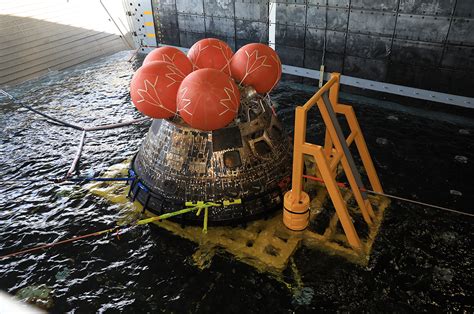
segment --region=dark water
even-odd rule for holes
[[[376,242],[369,266],[364,268],[318,251],[301,248],[294,256],[305,287],[295,291],[274,278],[256,271],[224,254],[215,257],[210,268],[201,271],[193,265],[192,256],[197,245],[158,229],[146,226],[129,232],[118,239],[96,238],[0,261],[0,289],[13,294],[21,293],[25,287],[40,286],[50,289],[52,312],[230,312],[303,312],[317,310],[378,311],[473,311],[472,218],[393,201]],[[36,179],[33,183],[21,182],[0,184],[0,256],[38,243],[51,242],[113,226],[119,217],[118,208],[76,186],[49,184],[42,179],[64,175],[74,155],[80,132],[49,124],[34,114],[7,103],[4,98],[0,100],[0,178]],[[473,213],[474,193],[474,119],[455,113],[443,114],[345,95],[346,101],[353,104],[386,192]],[[101,124],[141,117],[129,102],[128,85],[136,64],[127,63],[128,53],[119,54],[17,87],[9,91],[44,112],[82,124]],[[99,175],[101,170],[130,158],[136,151],[147,130],[147,126],[134,126],[121,129],[89,133],[81,163],[82,175]],[[313,88],[284,82],[274,93],[282,121],[290,129],[293,124],[293,106],[305,102]],[[312,139],[321,139],[321,124],[316,120],[310,126]],[[294,281],[289,271],[285,276],[288,283]]]

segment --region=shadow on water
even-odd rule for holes
[[[320,309],[358,311],[472,311],[472,218],[465,217],[393,201],[389,209],[375,245],[369,266],[365,268],[351,264],[340,258],[304,248],[297,252],[294,259],[305,286],[298,291],[290,290],[280,282],[222,254],[214,259],[210,268],[201,271],[193,265],[194,244],[156,228],[145,227],[133,230],[117,239],[98,238],[57,247],[32,255],[25,255],[0,261],[0,288],[12,294],[19,294],[24,288],[45,285],[50,291],[53,312],[131,311],[202,312],[302,312]],[[0,173],[2,178],[35,179],[34,183],[0,184],[0,253],[4,254],[39,243],[50,242],[112,226],[120,215],[117,207],[87,193],[79,186],[49,184],[42,179],[64,175],[71,161],[81,133],[49,124],[31,113],[0,100]],[[386,192],[471,212],[474,201],[474,185],[469,181],[474,174],[474,121],[451,114],[445,117],[418,109],[414,112],[395,104],[374,103],[362,97],[343,95],[343,101],[353,104]],[[11,93],[46,113],[84,124],[109,123],[141,117],[129,101],[129,81],[139,62],[132,64],[127,62],[129,54],[125,52],[18,86]],[[97,132],[88,138],[81,163],[82,174],[99,175],[100,171],[133,156],[147,130],[147,126],[132,126],[127,128]],[[281,121],[292,129],[294,103],[303,103],[311,94],[311,87],[283,82],[273,94]],[[314,140],[322,138],[321,126],[316,116],[310,127]]]

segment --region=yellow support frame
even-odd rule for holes
[[[359,252],[363,250],[362,243],[355,228],[346,204],[336,179],[338,165],[342,163],[342,168],[349,182],[350,187],[365,221],[369,226],[373,225],[375,216],[372,206],[361,184],[360,177],[354,166],[352,158],[347,148],[355,142],[372,189],[376,192],[383,193],[380,182],[354,111],[352,107],[338,102],[340,78],[340,73],[332,73],[329,81],[302,106],[296,107],[292,183],[292,189],[285,194],[284,201],[283,222],[290,230],[304,230],[309,222],[309,197],[303,190],[303,175],[304,155],[308,155],[313,157],[335,208],[337,216],[340,221],[349,244],[354,250]],[[326,127],[325,141],[324,146],[317,145],[306,142],[307,113],[313,106],[317,106],[321,114]],[[347,138],[342,137],[345,143],[341,141],[342,133],[334,114],[342,114],[347,121],[351,132]]]

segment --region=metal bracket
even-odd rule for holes
[[[469,97],[461,96],[438,92],[426,90],[394,84],[380,82],[342,75],[340,81],[341,84],[360,88],[370,90],[419,99],[458,106],[467,108],[474,109],[474,99]],[[303,77],[319,80],[321,73],[320,71],[311,69],[286,65],[282,65],[283,73]],[[327,81],[330,77],[330,73],[324,73],[324,80]]]

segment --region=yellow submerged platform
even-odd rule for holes
[[[293,254],[302,245],[323,251],[327,254],[339,255],[359,265],[367,265],[373,245],[383,219],[384,212],[390,202],[388,198],[381,196],[383,191],[356,117],[353,108],[338,102],[340,74],[333,72],[329,81],[310,98],[305,105],[296,108],[293,162],[292,189],[285,194],[285,209],[264,220],[252,221],[241,227],[210,227],[206,234],[201,227],[189,226],[185,227],[167,220],[153,222],[160,227],[198,244],[199,248],[193,257],[198,267],[206,267],[210,263],[216,251],[225,250],[237,259],[262,271],[279,274],[286,268]],[[139,219],[139,215],[154,216],[151,212],[143,211],[143,207],[137,202],[132,204],[127,198],[126,186],[115,183],[95,183],[87,185],[90,191],[115,203],[122,203],[129,218],[122,222],[126,224]],[[313,144],[306,141],[308,111],[312,108],[318,108],[322,116],[326,129],[324,146]],[[129,161],[112,167],[103,175],[106,177],[127,177]],[[353,159],[349,147],[354,142],[361,157],[363,167],[358,168]],[[349,137],[345,135],[337,119],[337,114],[344,116],[349,128]],[[366,190],[359,174],[366,174],[374,191]],[[338,174],[344,175],[349,182],[350,188],[340,188],[347,185],[336,182]],[[367,195],[369,191],[376,195]]]
[[[262,272],[268,272],[274,274],[280,274],[287,266],[291,257],[301,245],[320,250],[327,254],[339,255],[357,264],[366,265],[369,259],[372,246],[380,227],[384,212],[389,204],[389,199],[382,197],[369,197],[376,214],[375,222],[361,237],[364,249],[360,252],[355,252],[348,243],[343,231],[338,224],[338,219],[333,209],[325,187],[317,182],[307,181],[304,188],[312,197],[310,212],[310,226],[304,231],[291,231],[284,226],[282,220],[282,212],[277,212],[267,220],[259,220],[247,223],[244,227],[209,227],[207,233],[203,233],[201,226],[185,226],[166,220],[154,223],[158,226],[176,235],[194,242],[199,246],[193,257],[195,262],[198,267],[204,268],[210,264],[214,255],[220,251],[226,251],[234,256],[238,260],[251,266]],[[143,206],[137,202],[131,203],[127,197],[128,187],[122,183],[114,182],[110,183],[98,182],[85,185],[91,193],[105,198],[112,203],[120,204],[123,211],[123,216],[117,224],[127,224],[142,217]],[[122,177],[127,175],[129,161],[111,167],[102,175],[105,177]],[[313,227],[318,224],[318,217],[323,210],[327,210],[326,217],[330,214],[326,226],[317,226],[322,231],[318,232]],[[357,207],[348,206],[352,216],[357,218],[360,214]],[[351,192],[346,192],[343,197],[348,200],[351,196]],[[143,213],[148,217],[154,217],[152,213],[147,211]]]

